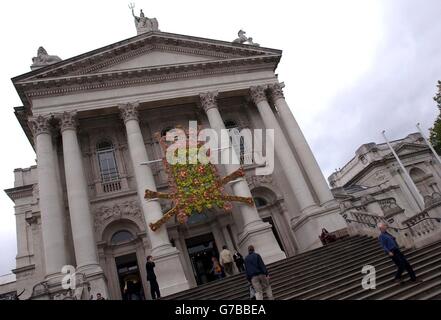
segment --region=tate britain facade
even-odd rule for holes
[[[224,245],[245,255],[248,244],[253,244],[267,264],[321,246],[319,238],[322,227],[331,232],[344,232],[348,226],[340,214],[340,209],[283,95],[283,85],[275,73],[282,51],[257,45],[241,31],[235,41],[221,41],[158,31],[156,20],[134,16],[139,35],[65,60],[50,55],[41,47],[29,73],[17,76],[12,80],[23,105],[14,109],[17,119],[35,151],[37,164],[26,168],[14,169],[15,185],[6,191],[15,204],[17,232],[17,250],[15,291],[23,293],[21,298],[42,299],[62,299],[67,293],[62,284],[66,266],[74,266],[79,290],[75,294],[82,298],[99,293],[109,299],[123,299],[128,280],[138,284],[145,298],[150,299],[144,264],[148,255],[154,256],[159,285],[163,295],[175,293],[210,281],[210,256],[216,256]],[[270,174],[256,175],[256,163],[243,164],[245,175],[225,185],[225,194],[253,198],[253,206],[234,201],[230,212],[214,207],[190,216],[186,223],[180,223],[174,216],[156,230],[148,227],[170,209],[170,201],[163,199],[144,199],[145,189],[169,193],[169,179],[162,161],[163,153],[156,134],[164,135],[173,127],[187,128],[190,120],[205,128],[224,129],[274,129],[274,169]],[[219,164],[217,168],[223,177],[233,171],[230,166]],[[239,142],[239,150],[241,161],[249,155]]]

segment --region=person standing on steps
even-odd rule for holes
[[[150,285],[151,295],[153,300],[159,299],[161,296],[158,283],[156,277],[154,270],[155,266],[155,264],[151,255],[150,254],[147,258],[146,266],[147,276],[147,281],[151,282],[150,283]]]
[[[220,253],[220,263],[224,269],[225,272],[227,276],[230,276],[234,274],[234,271],[233,256],[230,250],[229,251],[226,245],[225,246],[224,244],[223,249]]]
[[[255,290],[255,296],[256,300],[263,300],[263,296],[264,292],[265,292],[269,300],[274,300],[271,287],[269,281],[269,275],[266,267],[260,255],[255,253],[254,246],[250,245],[248,248],[249,255],[245,257],[245,269],[247,280],[251,283]]]
[[[395,281],[402,283],[401,275],[405,269],[408,273],[412,282],[421,282],[416,277],[415,273],[412,267],[404,255],[400,250],[395,238],[387,231],[388,227],[385,223],[379,223],[378,228],[380,229],[381,233],[379,237],[379,241],[383,249],[390,257],[397,267],[397,271],[395,275]]]
[[[235,253],[233,255],[234,260],[237,268],[239,272],[241,272],[245,270],[244,265],[244,260],[241,254],[237,251],[235,251]]]

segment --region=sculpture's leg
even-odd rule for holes
[[[161,192],[153,191],[146,189],[144,198],[147,199],[157,198],[168,199],[172,199],[174,194],[172,193],[165,193]]]
[[[230,195],[223,195],[222,194],[221,199],[224,200],[232,202],[234,201],[237,202],[241,202],[251,206],[254,204],[253,199],[250,197],[245,197]]]
[[[155,231],[160,228],[162,224],[163,224],[167,221],[173,216],[177,214],[177,206],[175,206],[163,215],[163,217],[154,223],[150,223],[149,225],[151,229],[151,230]]]
[[[227,183],[245,175],[244,171],[242,167],[240,167],[240,168],[228,175],[221,179],[221,185],[225,185]]]

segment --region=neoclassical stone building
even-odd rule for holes
[[[376,226],[380,221],[388,223],[401,245],[408,247],[420,247],[441,238],[441,165],[424,140],[423,136],[419,133],[412,133],[406,137],[389,143],[399,158],[407,174],[402,169],[386,143],[370,143],[364,144],[357,149],[353,158],[340,169],[332,174],[328,179],[334,195],[341,205],[341,213],[348,224],[348,230],[350,234],[364,234],[374,236],[379,235]]]
[[[78,283],[87,283],[77,295],[87,298],[98,293],[112,299],[123,299],[128,280],[138,285],[145,298],[150,298],[144,263],[147,255],[153,255],[156,262],[156,271],[163,296],[210,281],[210,256],[217,255],[223,245],[246,254],[247,245],[253,244],[267,264],[322,245],[318,237],[323,226],[330,231],[344,231],[347,226],[340,214],[340,209],[283,95],[282,86],[275,73],[282,51],[259,46],[240,37],[234,41],[221,41],[168,33],[150,29],[144,26],[137,36],[64,60],[40,50],[31,71],[11,79],[24,105],[15,109],[15,114],[36,153],[37,164],[27,168],[15,169],[15,185],[5,191],[14,202],[17,228],[16,292],[25,290],[21,298],[44,299],[59,299],[68,294],[61,286],[63,266],[72,265],[76,267]],[[145,189],[167,191],[167,177],[160,159],[162,155],[155,133],[163,134],[175,126],[187,127],[190,120],[198,122],[201,126],[218,130],[225,128],[275,129],[275,168],[271,175],[254,175],[256,164],[245,165],[246,177],[235,181],[225,188],[231,194],[254,197],[255,205],[251,207],[236,202],[231,214],[214,209],[191,217],[187,224],[179,224],[174,218],[155,232],[146,226],[160,218],[170,205],[165,201],[143,199]],[[218,165],[220,172],[227,174],[234,170],[234,166]],[[246,150],[240,149],[241,157],[246,156]]]

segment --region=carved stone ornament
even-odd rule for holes
[[[158,24],[158,22],[156,18],[148,18],[144,15],[142,8],[140,11],[140,15],[139,17],[135,15],[134,11],[135,5],[133,4],[129,4],[129,8],[131,9],[138,35],[144,33],[154,31],[159,31]]]
[[[62,60],[61,58],[55,55],[49,55],[45,49],[41,46],[40,45],[37,52],[37,56],[32,58],[33,64],[31,65],[31,69],[33,70],[42,67],[58,62]]]
[[[118,108],[119,108],[121,116],[125,123],[130,120],[134,120],[139,121],[138,114],[138,112],[139,102],[131,102],[123,104],[119,104]]]
[[[255,46],[261,46],[257,43],[254,43],[253,38],[251,37],[247,37],[245,34],[247,33],[243,30],[239,30],[238,33],[238,39],[237,37],[234,41],[233,39],[233,43],[247,44]]]
[[[254,86],[250,87],[250,94],[251,98],[255,104],[257,104],[262,101],[266,101],[267,99],[265,91],[266,87],[264,86]]]
[[[60,128],[62,133],[65,130],[76,130],[77,125],[76,118],[76,112],[68,112],[66,111],[58,117],[61,121],[61,126]]]
[[[284,87],[283,85],[279,83],[275,83],[268,86],[268,87],[271,97],[272,100],[275,101],[279,99],[284,99],[283,88]]]
[[[118,203],[111,206],[104,205],[100,207],[95,210],[94,219],[94,223],[95,229],[99,229],[108,224],[108,222],[118,220],[125,218],[131,218],[137,222],[139,226],[145,226],[144,220],[137,200],[133,200],[129,201],[126,201],[122,203]]]
[[[271,175],[254,175],[250,176],[247,176],[246,179],[247,182],[250,187],[250,189],[255,188],[263,184],[271,184],[273,181],[273,176]]]
[[[218,95],[218,92],[216,91],[210,91],[212,92],[208,92],[202,93],[199,95],[202,107],[205,112],[213,108],[217,108],[217,103],[216,99]]]
[[[31,130],[34,136],[35,137],[43,133],[50,134],[51,132],[51,126],[49,122],[50,118],[51,117],[47,116],[37,115],[39,116],[27,118],[30,124],[30,126]]]

